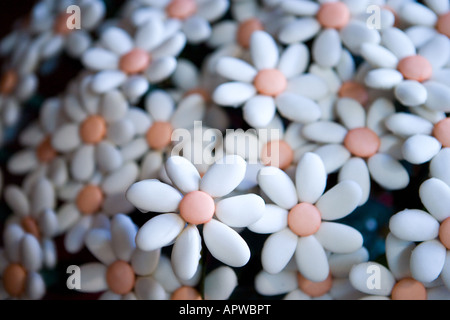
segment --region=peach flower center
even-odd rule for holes
[[[121,57],[119,64],[119,69],[126,73],[131,75],[141,73],[147,69],[151,63],[152,58],[150,54],[144,50],[136,48]]]
[[[351,14],[349,9],[347,5],[342,2],[334,2],[326,3],[322,4],[317,14],[317,18],[318,22],[323,26],[321,27],[327,28],[340,29],[346,26],[349,22],[351,18]]]
[[[283,73],[276,69],[265,69],[260,71],[259,71],[254,80],[254,84],[255,88],[260,94],[270,96],[276,96],[284,92],[287,86],[287,80]]]
[[[419,55],[415,55],[404,58],[400,60],[397,66],[398,71],[402,74],[405,79],[418,81],[422,82],[430,79],[432,75],[432,67],[429,61],[425,58]]]
[[[172,0],[168,5],[166,8],[167,15],[172,18],[179,19],[183,20],[188,18],[195,14],[197,11],[197,4],[195,0]]]
[[[447,12],[447,13],[440,16],[437,23],[436,28],[440,33],[445,35],[450,38],[450,12]]]
[[[351,154],[357,157],[365,158],[369,158],[377,153],[380,147],[381,143],[380,139],[375,132],[368,128],[357,128],[349,131],[346,136],[344,140],[344,145]]]
[[[181,217],[187,222],[191,224],[197,225],[204,224],[210,221],[214,215],[215,209],[215,205],[214,201],[212,197],[206,193],[201,191],[194,191],[185,195],[181,201],[179,205],[179,209]]]
[[[263,148],[261,154],[261,161],[263,165],[270,166],[274,166],[279,168],[283,170],[287,169],[292,163],[294,159],[294,152],[290,146],[283,140],[278,140],[276,141],[271,141],[266,144]]]
[[[439,230],[439,239],[440,241],[446,248],[450,250],[450,218],[446,218],[441,224]]]
[[[443,147],[450,147],[450,118],[445,118],[434,125],[433,132],[434,137],[441,143]]]
[[[171,300],[202,300],[202,298],[199,292],[195,289],[191,287],[186,286],[182,286],[172,293]]]
[[[259,19],[255,18],[251,18],[246,20],[239,24],[236,37],[237,41],[239,45],[246,49],[248,49],[250,45],[250,41],[252,34],[256,31],[260,31],[264,30],[264,29],[263,25]]]
[[[116,261],[109,266],[107,270],[106,277],[107,283],[111,291],[117,294],[123,295],[127,294],[132,291],[134,287],[136,278],[134,271],[130,264],[124,261]]]
[[[52,137],[48,136],[40,143],[36,150],[36,155],[38,159],[41,163],[48,163],[52,161],[57,155],[57,152],[53,147],[51,143],[51,138]]]
[[[318,209],[314,205],[307,203],[300,203],[290,210],[288,217],[288,225],[291,230],[292,231],[299,236],[306,237],[315,234],[319,230],[321,223],[321,215]]]
[[[68,13],[61,13],[56,19],[53,27],[56,34],[65,35],[66,35],[70,34],[73,30],[68,27],[68,22],[72,15]]]
[[[103,140],[107,133],[107,126],[106,122],[104,118],[98,115],[92,115],[85,119],[81,125],[80,130],[80,134],[82,141],[88,144],[97,144]]]
[[[150,128],[147,132],[146,137],[147,142],[150,147],[155,150],[161,150],[167,147],[172,142],[172,138],[173,128],[170,123],[166,122],[155,122]]]
[[[302,274],[298,272],[297,274],[297,278],[298,286],[303,292],[311,297],[318,297],[322,296],[327,293],[331,290],[333,284],[333,280],[331,274],[327,277],[327,279],[321,282],[314,282],[305,278]]]
[[[21,220],[21,225],[25,232],[26,232],[32,235],[37,239],[40,239],[41,235],[39,226],[36,220],[33,218],[29,216],[25,217]]]
[[[338,93],[339,97],[344,98],[349,98],[353,99],[357,101],[362,105],[366,105],[369,99],[369,95],[368,92],[364,86],[356,82],[352,81],[347,81],[342,84]]]
[[[102,190],[99,186],[91,185],[86,185],[78,194],[76,200],[76,205],[80,212],[84,215],[91,215],[97,212],[101,209],[103,203],[104,197]]]
[[[2,76],[0,82],[0,93],[4,95],[8,95],[12,93],[15,89],[19,80],[18,77],[18,73],[13,70],[7,70]]]
[[[27,274],[26,270],[19,264],[11,264],[3,271],[3,286],[6,292],[12,297],[19,298],[25,291],[26,282]]]
[[[394,286],[392,290],[391,296],[392,300],[427,300],[427,293],[426,289],[422,283],[414,279],[410,278],[406,278],[397,282]]]

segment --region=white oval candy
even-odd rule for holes
[[[140,277],[136,279],[135,289],[135,293],[138,298],[142,300],[164,300],[168,298],[163,286],[156,280],[151,277]]]
[[[150,251],[158,249],[168,245],[173,242],[184,228],[186,223],[178,214],[169,213],[156,216],[145,223],[138,231],[136,237],[136,244],[138,248],[144,251]]]
[[[4,198],[8,206],[12,209],[14,213],[20,216],[25,216],[30,214],[30,203],[26,194],[18,187],[14,185],[8,185],[5,189],[4,194]]]
[[[386,90],[394,88],[397,85],[401,83],[403,79],[403,75],[398,71],[394,69],[384,68],[378,68],[380,69],[375,69],[368,72],[365,78],[365,84],[370,88]]]
[[[242,157],[233,155],[228,155],[218,161],[210,167],[201,180],[200,185],[200,189],[213,197],[222,197],[232,192],[244,179],[247,165],[246,161]]]
[[[121,260],[126,261],[130,261],[136,246],[135,241],[137,230],[137,228],[133,222],[130,217],[129,217],[124,214],[117,214],[112,218],[111,223],[111,241],[112,247],[116,257]]]
[[[324,164],[319,156],[313,153],[306,153],[299,162],[297,166],[295,175],[298,198],[301,202],[315,203],[323,193],[325,189],[327,180],[327,175]]]
[[[344,141],[347,131],[343,126],[337,123],[329,121],[320,121],[305,125],[302,132],[305,137],[309,139],[318,143],[341,143]]]
[[[416,107],[425,103],[427,99],[428,95],[426,88],[418,82],[413,80],[405,80],[396,86],[394,92],[397,99],[404,105],[410,107]]]
[[[322,219],[327,220],[336,220],[344,217],[350,214],[358,205],[360,201],[362,193],[361,189],[357,183],[351,180],[347,180],[339,183],[328,191],[317,201],[316,206],[321,213]]]
[[[427,91],[428,95],[425,105],[429,108],[433,110],[441,111],[446,112],[450,112],[450,88],[444,84],[434,81],[427,81],[424,85]]]
[[[187,193],[198,190],[199,188],[201,177],[194,165],[190,161],[183,157],[175,156],[171,156],[166,162],[166,171],[169,177],[176,187],[183,193]]]
[[[366,161],[360,158],[351,158],[343,165],[339,172],[338,177],[338,181],[341,182],[347,180],[351,180],[357,183],[361,189],[362,193],[361,195],[361,199],[359,203],[360,206],[366,203],[369,197],[371,187],[370,176]]]
[[[218,260],[232,267],[241,267],[247,264],[250,258],[251,252],[245,240],[235,231],[219,221],[213,219],[213,220],[203,225],[203,235],[206,246],[213,256]]]
[[[408,184],[410,179],[408,173],[401,163],[396,160],[389,155],[379,153],[369,158],[368,163],[368,167],[372,178],[381,186],[390,190],[397,190],[405,188]]]
[[[217,73],[226,78],[230,80],[251,83],[256,76],[257,72],[254,67],[242,60],[232,57],[224,57],[219,59],[216,65]]]
[[[205,278],[204,290],[205,300],[227,300],[231,295],[238,284],[238,280],[234,270],[226,266],[221,267],[217,268],[208,274]]]
[[[239,82],[228,82],[230,83],[225,83],[218,86],[213,93],[213,98],[214,102],[220,105],[227,106],[238,106],[242,104],[250,98],[256,94],[256,90],[253,85],[247,83]]]
[[[263,216],[265,208],[265,202],[261,197],[255,194],[244,194],[246,195],[235,196],[219,201],[216,205],[216,211],[215,213],[218,219],[230,227],[246,227],[258,221]]]
[[[61,152],[68,152],[74,150],[78,146],[79,146],[81,142],[79,134],[79,128],[77,124],[67,124],[59,128],[54,134],[52,138],[52,146],[57,150]]]
[[[411,56],[416,54],[416,50],[413,43],[408,37],[405,32],[397,28],[393,27],[383,31],[381,36],[381,40],[382,44],[392,52],[399,60],[406,57]]]
[[[259,220],[252,224],[248,226],[248,229],[253,232],[261,234],[271,234],[282,230],[287,227],[287,219],[288,211],[275,205],[271,204],[266,204],[263,215]]]
[[[137,180],[139,173],[139,168],[135,162],[128,162],[120,168],[107,176],[105,178],[102,182],[101,187],[103,191],[106,195],[112,195],[126,192],[127,189]]]
[[[127,199],[137,208],[143,211],[164,212],[171,212],[176,211],[181,200],[182,196],[177,190],[170,186],[157,180],[144,180],[133,184],[127,191],[126,194]]]
[[[127,79],[127,75],[121,71],[113,70],[105,70],[98,73],[93,77],[91,87],[92,91],[96,93],[104,93],[114,89],[118,87],[124,83]]]
[[[448,208],[450,205],[450,187],[444,182],[439,179],[435,178],[430,178],[422,183],[419,189],[419,193],[421,201],[430,214],[440,222],[441,222],[448,218],[450,215]]]
[[[27,275],[26,291],[26,295],[28,299],[33,300],[41,300],[44,296],[46,292],[46,285],[44,280],[40,274],[36,272],[29,272]]]
[[[301,18],[293,21],[284,26],[280,31],[278,37],[281,42],[285,44],[302,43],[312,38],[321,30],[321,26],[318,21],[314,18]]]
[[[95,147],[92,145],[81,145],[75,152],[71,161],[70,168],[70,172],[74,179],[78,181],[86,181],[90,179],[93,175],[95,171],[96,166],[95,151]]]
[[[446,248],[437,240],[430,240],[420,244],[412,251],[410,263],[411,271],[412,276],[417,280],[426,283],[433,281],[440,275],[444,266],[446,257]]]
[[[418,52],[419,55],[422,56],[428,60],[432,66],[434,70],[438,70],[444,67],[450,58],[450,42],[447,36],[442,34],[438,34],[420,48]]]
[[[415,247],[415,243],[410,241],[405,241],[400,239],[394,236],[391,232],[387,235],[385,244],[386,250],[386,257],[389,268],[396,279],[401,279],[411,277],[410,268],[410,256],[412,251]]]
[[[305,73],[289,79],[288,85],[286,91],[290,92],[309,99],[316,101],[318,101],[327,97],[330,91],[328,86],[327,81],[320,76],[313,73]],[[298,102],[301,103],[301,101]]]
[[[342,29],[340,33],[343,44],[354,54],[359,54],[362,43],[372,43],[376,44],[380,43],[381,38],[378,30],[368,28],[365,22],[357,20],[351,20],[347,26]]]
[[[320,282],[325,280],[329,275],[329,268],[328,259],[325,251],[323,247],[317,239],[313,236],[306,237],[299,237],[295,254],[295,260],[297,264],[298,269],[302,274],[306,278],[314,282]]]
[[[400,10],[399,15],[404,21],[412,25],[418,25],[416,24],[432,27],[434,27],[437,21],[437,15],[430,9],[426,6],[422,4],[414,2],[407,2],[402,6]]]
[[[325,144],[327,145],[320,146],[316,149],[314,149],[314,153],[318,155],[322,160],[324,164],[327,175],[335,172],[345,164],[351,158],[351,153],[341,144]]]
[[[293,233],[290,229],[286,228],[269,236],[266,240],[264,244],[263,248],[261,252],[261,261],[263,269],[267,272],[271,274],[276,274],[280,272],[284,269],[291,259],[295,252],[297,245],[298,236]]]
[[[274,117],[276,112],[275,100],[271,97],[262,95],[257,95],[257,96],[250,98],[245,104],[243,108],[243,118],[251,127],[256,128],[263,128],[267,127]]]
[[[276,67],[278,63],[279,57],[279,53],[277,45],[273,38],[269,34],[264,31],[255,31],[252,35],[250,39],[250,47],[251,55],[253,63],[257,70],[267,69],[271,69]]]
[[[351,98],[340,98],[336,104],[336,112],[342,123],[346,128],[350,130],[352,129],[364,127],[366,124],[366,112],[363,106],[357,101]]]
[[[36,182],[34,186],[30,196],[31,200],[31,210],[32,214],[36,217],[40,215],[44,210],[49,209],[53,209],[55,206],[55,191],[53,186],[51,182],[44,178]]]
[[[362,57],[374,67],[379,68],[396,68],[398,63],[398,59],[391,51],[380,45],[371,43],[365,43],[361,45],[361,53]]]
[[[280,58],[278,66],[278,70],[284,74],[287,79],[291,79],[295,76],[301,74],[305,72],[308,66],[309,62],[309,50],[307,46],[301,43],[297,43],[288,46],[283,52]]]
[[[355,251],[361,248],[363,244],[363,238],[360,232],[353,228],[349,226],[340,223],[326,222],[322,222],[321,226],[315,235],[317,239],[323,246],[327,250],[336,253],[350,253]]]
[[[25,234],[21,241],[20,249],[21,259],[22,264],[26,270],[35,271],[39,271],[43,264],[43,254],[40,245],[38,241],[34,236],[29,234]]]
[[[286,92],[276,97],[276,104],[280,113],[286,118],[299,123],[310,123],[318,120],[321,115],[321,111],[317,103],[310,99],[294,93]]]
[[[80,283],[80,289],[77,291],[84,292],[99,292],[107,290],[108,286],[106,278],[107,267],[101,263],[87,263],[80,266],[80,276],[81,274]]]
[[[353,266],[360,263],[367,262],[369,258],[369,254],[368,250],[364,247],[363,247],[353,252],[341,254],[337,253],[332,253],[329,257],[330,270],[332,275],[337,278],[348,278],[349,272]]]
[[[397,237],[403,240],[410,241],[425,241],[433,239],[437,237],[439,232],[439,222],[431,216],[431,215],[424,211],[416,209],[408,209],[397,213],[390,218],[389,225],[390,231]]]
[[[101,171],[108,172],[112,171],[119,168],[123,163],[123,159],[120,151],[111,143],[107,141],[101,141],[95,149],[95,156],[97,160],[98,166]]]
[[[143,276],[150,275],[156,270],[161,254],[161,250],[159,249],[154,250],[150,251],[144,251],[136,248],[133,252],[131,259],[131,265],[136,275]]]
[[[281,207],[288,210],[294,207],[298,202],[298,198],[295,185],[290,178],[285,172],[278,168],[272,167],[265,167],[260,170],[258,174],[258,181],[259,185],[265,194],[275,203]]]
[[[26,173],[30,170],[34,168],[38,165],[38,160],[35,151],[26,149],[26,150],[19,151],[11,156],[12,157],[8,160],[7,167],[11,173],[20,175]]]
[[[277,274],[272,274],[262,271],[256,275],[255,280],[255,290],[260,294],[266,296],[273,296],[283,294],[290,292],[294,290],[298,287],[297,281],[297,277],[296,272],[290,272],[284,271]]]
[[[433,128],[433,124],[426,120],[416,115],[402,112],[400,112],[392,115],[387,118],[385,123],[387,128],[392,132],[397,135],[403,137],[408,137],[417,134],[431,135]]]
[[[402,154],[405,160],[413,164],[422,164],[429,161],[440,151],[442,146],[438,140],[433,137],[426,135],[421,134],[417,134],[409,138],[403,143],[402,150]]]
[[[118,121],[124,117],[128,110],[128,104],[124,95],[120,91],[116,90],[111,90],[104,94],[102,97],[100,108],[100,113],[103,118],[109,123],[110,122]]]
[[[146,75],[150,83],[153,84],[158,83],[167,79],[174,72],[176,68],[177,62],[175,58],[171,56],[167,56],[165,57],[159,58],[153,62],[147,70]]]
[[[443,181],[448,185],[450,185],[450,174],[448,170],[448,166],[450,165],[450,148],[444,148],[439,151],[439,153],[431,160],[430,165],[430,175]]]
[[[195,225],[188,225],[177,238],[173,247],[171,255],[172,264],[174,272],[181,280],[185,279],[186,280],[191,279],[195,274],[198,268],[200,257],[201,259],[201,251],[202,247],[201,242],[201,237],[197,228]]]
[[[110,264],[117,260],[111,245],[111,235],[109,230],[99,229],[93,229],[86,233],[85,244],[88,249],[98,260],[106,265]]]
[[[387,268],[380,264],[375,262],[367,262],[354,265],[349,274],[349,279],[354,288],[362,292],[370,295],[389,296],[396,281],[391,272]]]
[[[341,40],[338,32],[334,29],[324,29],[315,39],[312,48],[312,54],[314,59],[320,66],[325,67],[331,67],[335,66],[339,62],[341,55],[342,49]]]

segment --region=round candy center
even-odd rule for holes
[[[351,81],[347,81],[342,84],[338,93],[339,97],[344,98],[350,98],[355,100],[359,102],[363,106],[367,103],[369,99],[369,95],[365,87],[362,85],[356,82]]]
[[[7,95],[12,93],[15,89],[19,80],[18,79],[18,74],[13,70],[9,70],[4,73],[1,78],[0,83],[0,93],[4,95]]]
[[[107,270],[106,277],[107,283],[111,291],[117,294],[123,295],[127,294],[132,291],[134,287],[136,278],[133,268],[126,262],[120,260],[113,263],[109,266]]]
[[[172,293],[171,300],[202,300],[202,298],[199,292],[195,289],[191,287],[186,286],[182,286]]]
[[[292,208],[288,215],[288,225],[291,230],[292,231],[299,236],[303,236],[306,237],[315,234],[319,230],[321,223],[321,215],[318,209],[314,205],[307,203],[301,203]]]
[[[25,269],[19,264],[10,264],[3,272],[3,286],[6,292],[12,297],[19,298],[25,291],[27,273]]]
[[[52,161],[57,155],[56,151],[53,147],[51,143],[51,137],[47,137],[40,143],[36,150],[36,155],[38,159],[41,163],[48,163]]]
[[[302,291],[311,297],[318,297],[322,296],[327,293],[331,290],[333,284],[333,280],[331,274],[327,277],[327,279],[321,282],[314,282],[305,278],[302,274],[298,272],[297,274],[297,278],[298,286]]]
[[[276,96],[284,92],[287,86],[287,80],[283,73],[276,69],[265,69],[260,71],[259,71],[254,80],[254,85],[256,89],[260,94],[270,96]]]
[[[81,125],[80,130],[80,134],[81,138],[85,143],[90,144],[96,144],[102,141],[106,135],[107,131],[107,125],[105,120],[102,116],[94,115],[85,119]]]
[[[171,144],[172,138],[173,128],[170,123],[166,122],[155,122],[148,131],[146,136],[147,142],[150,147],[155,150],[161,150]]]
[[[436,28],[440,33],[445,35],[450,38],[450,12],[447,12],[447,13],[440,16],[437,23]]]
[[[443,147],[450,147],[450,118],[445,118],[434,125],[433,132],[434,137],[441,143]]]
[[[40,234],[40,229],[36,220],[33,218],[29,216],[25,217],[21,220],[21,225],[25,232],[26,232],[33,235],[36,239],[40,239],[41,233]]]
[[[346,136],[344,140],[344,145],[351,154],[357,157],[368,158],[376,154],[380,148],[381,142],[378,136],[375,132],[368,128],[357,128],[349,131]]]
[[[196,94],[201,96],[202,98],[205,102],[209,102],[212,101],[211,96],[207,90],[199,87],[197,88],[196,88],[186,91],[184,95],[185,97]]]
[[[425,58],[419,55],[415,55],[404,58],[400,60],[397,66],[398,71],[402,74],[405,79],[418,81],[422,82],[430,79],[432,75],[432,67],[429,61]]]
[[[166,11],[169,17],[177,19],[186,19],[190,17],[196,13],[197,9],[197,5],[195,0],[172,0],[168,5],[166,8]]]
[[[210,221],[214,215],[215,209],[215,205],[214,201],[212,197],[206,193],[201,191],[193,191],[193,192],[186,194],[181,201],[179,207],[181,217],[187,222],[191,224],[197,225],[204,224]]]
[[[294,153],[291,147],[283,140],[278,140],[276,141],[271,141],[266,144],[263,148],[261,154],[261,161],[263,165],[277,167],[283,170],[287,169],[292,163],[294,159]]]
[[[439,230],[439,237],[440,241],[446,248],[450,250],[450,218],[446,218],[441,224]]]
[[[246,49],[248,49],[250,45],[250,41],[252,34],[256,31],[260,31],[264,30],[264,28],[260,20],[256,18],[251,18],[246,20],[239,24],[236,37],[239,45]]]
[[[391,296],[392,300],[427,300],[427,293],[426,289],[422,283],[414,279],[410,278],[406,278],[397,282],[394,286],[392,290]]]
[[[104,197],[103,193],[100,187],[93,185],[87,185],[79,192],[76,200],[76,204],[80,212],[85,215],[91,215],[97,212],[101,209],[103,203]]]
[[[72,32],[73,30],[68,27],[69,19],[71,19],[72,15],[67,13],[61,13],[56,19],[53,27],[56,34],[65,35],[66,35]]]
[[[346,26],[349,22],[351,18],[351,14],[349,9],[347,5],[342,2],[334,2],[326,3],[322,4],[317,14],[317,18],[318,22],[323,26],[321,27],[327,28],[340,29]]]
[[[147,69],[151,62],[151,55],[143,49],[135,48],[126,54],[122,56],[119,63],[119,67],[124,73],[131,74],[136,74],[144,72]]]

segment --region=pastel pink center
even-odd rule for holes
[[[450,147],[450,118],[445,118],[434,125],[433,134],[434,136],[442,145],[444,148]]]
[[[270,96],[276,96],[284,92],[287,86],[287,80],[283,73],[276,69],[264,69],[259,71],[254,80],[254,86],[258,92],[263,95]]]
[[[351,14],[349,9],[347,5],[342,2],[338,1],[339,2],[334,2],[326,3],[322,4],[317,15],[317,19],[322,26],[322,27],[327,28],[340,29],[346,26],[349,22],[351,18]]]
[[[430,79],[432,75],[432,67],[430,63],[426,58],[419,55],[415,55],[404,58],[400,60],[397,66],[398,71],[402,74],[405,79],[418,81],[422,82]]]
[[[376,154],[380,148],[381,142],[378,136],[375,132],[368,128],[357,128],[349,131],[346,136],[344,140],[344,145],[351,154],[357,157],[368,158]]]
[[[169,17],[177,19],[181,19],[181,20],[189,18],[197,12],[197,4],[195,0],[172,0],[168,5],[166,8],[166,11]]]
[[[306,237],[315,234],[319,230],[321,223],[321,215],[318,209],[314,205],[307,203],[300,203],[290,210],[288,217],[288,225],[291,230],[292,231],[299,236],[303,236]]]
[[[143,72],[147,69],[151,62],[151,55],[143,49],[136,48],[121,57],[119,64],[119,69],[128,74],[137,74]]]
[[[212,197],[206,193],[201,191],[194,191],[185,195],[181,201],[179,205],[179,209],[181,217],[188,223],[196,225],[200,225],[209,222],[212,218],[214,214],[215,210],[215,205],[214,201]]]

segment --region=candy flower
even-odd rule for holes
[[[341,253],[350,253],[361,248],[363,239],[361,234],[355,229],[347,225],[331,221],[345,217],[357,207],[362,195],[361,189],[357,183],[349,180],[343,181],[324,193],[326,185],[327,177],[324,164],[318,155],[309,152],[305,154],[299,162],[295,174],[295,184],[287,174],[278,168],[272,167],[266,167],[260,170],[258,176],[259,185],[263,192],[274,202],[275,206],[268,206],[262,219],[248,228],[254,232],[271,234],[265,242],[261,254],[262,268],[269,273],[275,274],[281,271],[294,256],[299,272],[308,279],[315,282],[325,281],[329,274],[329,266],[326,251]]]
[[[144,251],[153,250],[173,244],[171,259],[175,274],[182,279],[189,279],[193,277],[198,267],[201,256],[202,244],[201,229],[206,247],[214,258],[232,267],[243,267],[250,258],[250,250],[244,239],[232,228],[237,227],[245,227],[257,221],[262,215],[265,205],[264,200],[256,194],[245,194],[223,198],[232,192],[244,178],[246,167],[246,161],[239,156],[229,155],[219,160],[209,168],[202,178],[193,164],[185,158],[177,156],[170,157],[166,163],[166,171],[175,188],[158,180],[144,180],[131,185],[126,194],[127,199],[140,211],[162,213],[152,218],[141,227],[136,238],[137,247]]]

